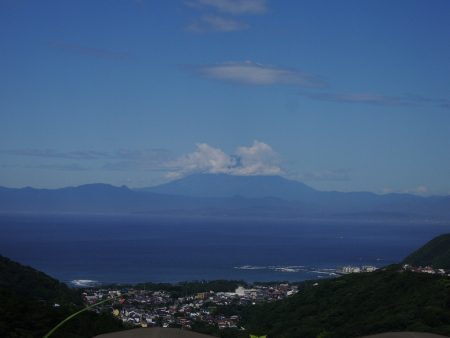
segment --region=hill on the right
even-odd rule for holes
[[[398,332],[394,335],[386,334],[379,337],[421,337],[413,332],[433,333],[450,337],[450,277],[445,274],[432,274],[406,270],[397,264],[385,267],[371,273],[349,274],[333,279],[303,282],[299,286],[299,292],[294,296],[275,302],[257,305],[242,310],[242,323],[248,332],[280,338],[307,337],[347,338],[392,332]],[[450,260],[450,233],[435,238],[406,258],[403,263],[418,266],[430,265],[437,269],[448,269]]]
[[[427,243],[422,247],[405,258],[403,262],[404,264],[408,264],[414,266],[432,266],[433,268],[450,269],[450,234],[443,234],[433,239]]]

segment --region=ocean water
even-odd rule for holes
[[[450,231],[450,225],[440,224],[353,222],[335,221],[263,219],[207,218],[156,216],[55,215],[0,215],[0,254],[43,271],[54,277],[66,282],[77,280],[92,280],[104,283],[169,282],[220,279],[242,279],[248,281],[269,281],[278,280],[295,281],[329,277],[332,270],[345,265],[370,265],[381,266],[397,262],[435,236]]]

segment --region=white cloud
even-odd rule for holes
[[[379,193],[384,194],[388,194],[396,192],[393,190],[395,189],[393,189],[390,187],[383,187],[379,192]]]
[[[213,15],[205,15],[199,19],[194,21],[188,26],[188,30],[200,33],[207,32],[226,32],[239,31],[248,28],[248,24],[232,19],[228,19],[220,17]]]
[[[303,181],[350,181],[350,173],[348,169],[333,169],[331,170],[325,170],[313,171],[302,174],[298,178]]]
[[[384,187],[380,192],[383,194],[395,193],[408,194],[412,194],[422,196],[427,196],[431,193],[428,187],[424,185],[419,185],[419,186],[407,189],[403,189],[397,190],[390,187]]]
[[[428,193],[428,187],[423,185],[420,185],[422,186],[418,186],[416,189],[416,192],[420,194],[423,194]]]
[[[405,193],[419,195],[424,196],[429,195],[430,192],[427,186],[423,185],[420,185],[411,189],[406,190]]]
[[[412,106],[433,105],[444,109],[450,107],[450,100],[441,98],[433,98],[416,95],[404,95],[396,96],[373,93],[300,93],[300,95],[312,100],[343,103],[364,104],[383,106]]]
[[[236,153],[237,158],[240,164],[233,169],[234,174],[241,175],[276,175],[282,172],[281,168],[278,166],[279,160],[278,156],[268,144],[258,141],[254,141],[253,145],[249,147],[238,147]]]
[[[203,77],[217,80],[250,85],[265,85],[282,84],[303,86],[310,87],[324,86],[324,82],[314,76],[300,72],[295,70],[277,67],[259,64],[249,61],[243,62],[230,62],[213,65],[202,66],[197,68],[197,72]]]
[[[174,172],[170,173],[170,175],[181,176],[191,173],[197,172],[218,173],[222,173],[227,171],[234,166],[234,162],[233,158],[224,153],[221,149],[214,148],[205,143],[197,144],[197,149],[193,152],[185,155],[175,161],[172,165],[179,168]]]
[[[221,12],[234,15],[242,15],[249,14],[254,15],[259,14],[263,14],[267,11],[267,7],[266,0],[192,0],[187,2],[187,4],[193,7],[200,8],[210,8],[215,10]]]
[[[167,174],[167,178],[177,178],[196,173],[204,173],[238,175],[244,176],[255,175],[273,175],[282,174],[282,169],[278,166],[279,161],[278,156],[269,145],[258,141],[254,141],[252,146],[246,147],[238,147],[235,154],[229,155],[220,149],[211,146],[205,143],[197,144],[197,149],[193,152],[185,155],[167,165],[173,170]]]
[[[185,4],[196,10],[203,12],[203,16],[196,19],[190,23],[187,27],[188,30],[194,32],[230,32],[243,30],[249,27],[247,23],[233,19],[232,17],[239,15],[255,15],[264,14],[267,10],[266,0],[186,0]]]

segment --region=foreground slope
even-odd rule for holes
[[[418,250],[414,252],[410,255],[404,260],[404,264],[409,264],[413,266],[431,266],[435,268],[450,269],[450,234],[444,234],[435,238],[426,244]]]
[[[105,334],[99,335],[94,338],[210,338],[214,336],[212,336],[185,330],[170,328],[165,328],[156,327],[152,328],[148,328],[144,329],[143,328]]]
[[[445,337],[445,336],[428,333],[414,332],[388,332],[390,333],[377,334],[368,336],[360,337],[361,338],[438,338]]]
[[[77,291],[70,289],[64,284],[39,271],[12,261],[0,255],[0,337],[9,338],[27,338],[42,337],[53,327],[64,318],[82,308],[81,298]],[[124,329],[121,323],[108,314],[99,315],[89,312],[81,315],[62,327],[51,337],[78,338],[91,337],[96,334]]]

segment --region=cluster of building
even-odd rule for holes
[[[336,272],[340,274],[359,273],[369,272],[373,272],[377,270],[377,268],[373,266],[345,266],[340,269],[339,268]]]
[[[100,288],[86,289],[83,293],[86,304],[94,304],[105,299],[114,298],[114,302],[97,307],[95,311],[110,311],[124,322],[137,326],[146,327],[156,326],[167,327],[178,327],[190,329],[195,322],[199,322],[216,327],[220,329],[231,328],[238,329],[239,318],[237,314],[227,315],[221,314],[220,307],[230,305],[249,305],[283,299],[298,292],[297,286],[288,284],[275,284],[271,285],[257,285],[252,288],[239,287],[233,292],[217,292],[209,291],[183,297],[174,298],[167,291],[149,291],[131,288],[122,290],[116,289]],[[119,300],[122,295],[126,301],[122,304]]]
[[[436,275],[450,276],[450,270],[448,270],[440,268],[434,268],[430,266],[420,267],[422,266],[416,267],[412,266],[408,264],[404,264],[401,268],[405,271],[410,271],[419,273],[438,274]]]

